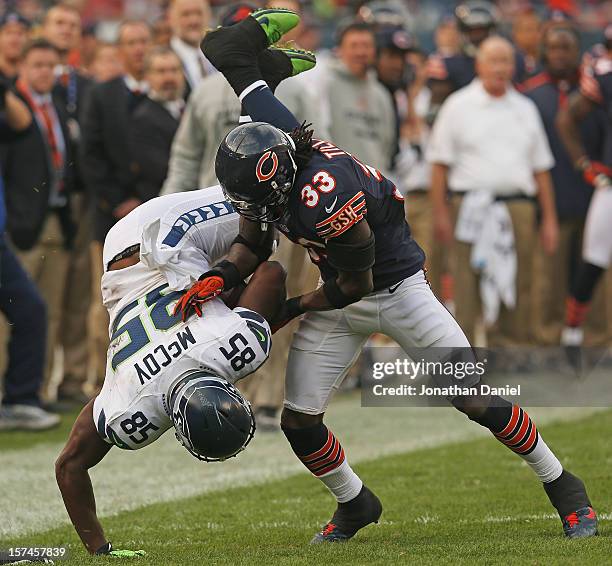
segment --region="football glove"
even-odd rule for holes
[[[138,558],[146,555],[146,552],[143,550],[138,550],[134,551],[130,550],[114,549],[111,544],[112,543],[108,542],[98,549],[95,553],[96,556],[109,556],[117,558]]]
[[[194,311],[200,318],[202,315],[202,305],[206,302],[211,300],[223,292],[224,288],[224,281],[221,276],[204,274],[191,288],[186,291],[176,304],[174,311],[174,316],[180,312],[184,323]]]
[[[612,184],[612,169],[601,163],[596,161],[592,161],[586,157],[583,157],[578,160],[577,165],[578,170],[582,172],[584,180],[595,188],[611,186]]]

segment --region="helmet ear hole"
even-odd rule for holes
[[[235,387],[224,379],[203,370],[193,370],[179,377],[171,387],[168,394],[169,406],[177,440],[195,457],[204,461],[221,461],[235,456],[246,447],[255,434],[255,420],[250,405]]]
[[[296,148],[295,143],[288,134],[269,124],[261,122],[252,122],[238,126],[227,135],[218,148],[215,164],[215,172],[226,197],[239,214],[253,221],[269,223],[277,221],[282,215],[288,203],[290,190],[293,185],[297,171],[295,158]]]

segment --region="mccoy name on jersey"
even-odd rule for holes
[[[337,276],[337,271],[326,261],[325,242],[341,235],[365,217],[376,238],[375,261],[373,268],[374,289],[379,290],[411,276],[423,268],[424,253],[412,237],[408,225],[405,220],[404,199],[394,184],[375,169],[362,163],[356,158],[326,141],[313,140],[314,153],[308,165],[298,173],[285,215],[276,223],[276,227],[293,241],[307,248],[313,262],[320,268],[323,281]]]
[[[238,215],[225,199],[220,186],[159,197],[140,206],[116,224],[107,235],[103,255],[105,272],[102,279],[103,300],[110,313],[110,338],[105,379],[102,390],[94,402],[94,422],[99,434],[105,441],[126,449],[136,449],[150,444],[172,425],[165,397],[174,380],[187,370],[205,369],[233,383],[258,369],[267,359],[271,345],[269,324],[259,314],[244,308],[230,309],[218,298],[207,303],[205,315],[201,318],[193,316],[183,323],[180,315],[173,316],[173,307],[183,291],[214,263],[227,253],[238,231]],[[139,249],[140,261],[132,266],[117,270],[107,269],[114,259],[126,251],[130,254]]]

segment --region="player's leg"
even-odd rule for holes
[[[240,296],[237,306],[249,309],[256,312],[265,318],[269,322],[275,319],[277,314],[280,310],[286,298],[285,282],[286,280],[286,273],[281,264],[275,261],[268,261],[259,265],[253,274],[248,284]]]
[[[538,432],[535,425],[524,410],[496,395],[466,395],[453,398],[452,405],[471,419],[491,431],[494,437],[523,459],[537,475],[552,503],[559,512],[568,536],[590,536],[596,532],[597,526],[594,512],[582,481],[565,470]],[[405,280],[395,293],[381,301],[380,314],[382,330],[394,339],[408,352],[418,349],[426,359],[447,356],[453,349],[458,349],[459,357],[470,356],[471,346],[456,321],[437,299],[427,284],[424,274],[420,273]],[[463,378],[464,386],[476,385],[477,380],[473,375],[473,379]],[[575,520],[567,519],[577,512],[583,514]]]
[[[314,57],[303,55],[288,56],[280,51],[262,56],[262,52],[272,43],[273,36],[262,23],[262,19],[257,12],[232,27],[220,28],[207,34],[202,43],[202,51],[211,62],[225,77],[236,93],[252,120],[267,122],[285,131],[291,131],[300,125],[288,109],[275,97],[264,79],[260,65],[266,67],[273,66],[278,61],[278,70],[282,72],[284,66],[287,78],[306,65],[314,66]],[[299,22],[299,17],[292,12],[284,10],[267,10],[265,17],[275,30],[284,33]],[[277,82],[280,77],[276,77],[273,81]]]
[[[561,341],[564,346],[574,347],[582,345],[583,337],[582,327],[586,318],[595,289],[598,282],[612,260],[612,230],[609,225],[612,217],[612,188],[597,188],[593,195],[587,216],[584,233],[583,252],[583,263],[567,300],[565,326],[562,334]]]
[[[323,416],[330,398],[340,385],[348,370],[358,355],[366,336],[355,333],[350,327],[342,310],[325,312],[310,312],[301,321],[289,354],[285,392],[285,406],[281,419],[281,427],[295,454],[316,478],[322,481],[336,498],[338,506],[331,521],[315,537],[312,542],[341,541],[352,537],[360,528],[378,520],[382,509],[379,500],[362,482],[349,465],[344,450],[332,431],[323,424]]]

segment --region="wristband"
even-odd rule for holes
[[[112,549],[112,545],[110,541],[102,545],[97,551],[96,549],[95,555],[106,555],[110,553]]]
[[[287,300],[285,305],[287,317],[288,319],[292,319],[305,313],[304,309],[300,306],[301,296],[297,296]]]
[[[583,172],[591,166],[591,161],[585,154],[577,159],[574,165],[576,170]]]
[[[210,270],[199,277],[200,281],[208,277],[214,276],[218,276],[222,278],[224,283],[224,290],[230,290],[239,284],[242,280],[239,270],[235,264],[227,260],[223,260],[217,264]]]
[[[343,292],[338,285],[336,278],[332,278],[325,282],[322,288],[327,299],[330,304],[337,309],[341,309],[359,300],[359,298],[352,298],[343,293]]]

